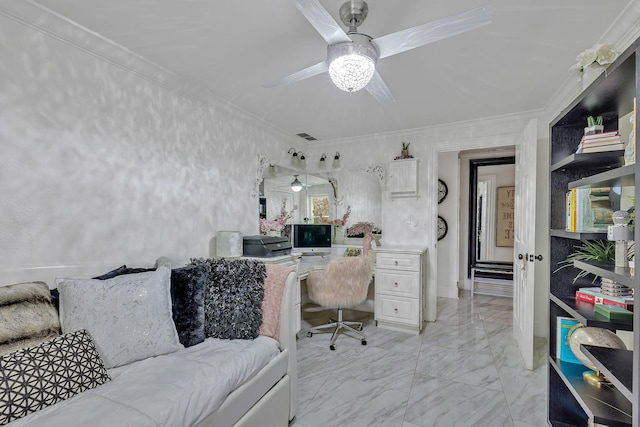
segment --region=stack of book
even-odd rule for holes
[[[634,300],[633,296],[614,296],[603,294],[600,287],[590,287],[586,288],[580,288],[576,293],[576,301],[582,301],[597,305],[608,305],[620,307],[624,309],[632,311],[633,309]]]
[[[584,135],[577,149],[576,153],[589,153],[611,151],[624,150],[624,144],[621,140],[617,130],[615,131],[605,132],[589,135]]]
[[[633,317],[633,312],[627,309],[621,307],[610,305],[605,305],[597,304],[594,309],[596,313],[598,313],[611,320],[631,320]]]

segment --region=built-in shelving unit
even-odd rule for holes
[[[573,281],[578,272],[585,271],[631,287],[640,299],[640,277],[632,275],[630,268],[618,268],[609,262],[589,262],[575,261],[572,267],[557,270],[560,263],[584,240],[606,240],[607,232],[573,232],[565,230],[566,212],[565,198],[567,191],[576,188],[611,187],[618,196],[623,187],[627,193],[636,195],[635,207],[638,212],[638,191],[640,180],[639,163],[624,165],[624,151],[575,154],[582,137],[587,116],[603,116],[605,131],[619,130],[619,119],[635,110],[640,111],[635,104],[640,98],[640,61],[636,61],[640,45],[638,40],[626,51],[550,124],[550,154],[551,158],[550,177],[550,247],[549,340],[548,421],[550,426],[591,426],[596,423],[608,426],[640,426],[640,337],[640,303],[635,303],[633,320],[610,320],[595,311],[592,304],[576,300],[575,293],[578,288],[599,285],[591,283],[593,276]],[[562,361],[557,358],[557,324],[560,317],[569,317],[577,320],[585,326],[604,328],[613,331],[632,331],[633,339],[632,349],[620,350],[583,345],[583,352],[610,381],[611,385],[598,387],[584,380],[583,373],[589,369],[581,365]],[[640,227],[636,227],[634,239],[638,241]],[[623,142],[627,142],[628,135],[622,135]]]

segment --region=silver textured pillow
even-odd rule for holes
[[[150,357],[169,353],[182,349],[172,317],[170,290],[170,277],[171,271],[169,265],[163,265],[155,271],[119,276],[106,280],[70,278],[57,278],[56,282],[60,295],[60,319],[63,333],[68,333],[85,328],[91,335],[100,354],[107,368],[112,368]]]

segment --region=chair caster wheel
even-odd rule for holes
[[[312,337],[313,335],[313,333],[311,332],[307,332],[307,337]]]
[[[361,343],[363,345],[367,345],[367,341],[366,340],[362,340]]]
[[[330,347],[331,350],[334,351],[335,351],[336,347],[334,344],[331,344]]]
[[[363,331],[363,327],[361,324],[358,329],[359,331]]]

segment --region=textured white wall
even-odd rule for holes
[[[258,120],[222,103],[205,103],[176,93],[74,46],[0,15],[0,197],[0,269],[97,263],[108,265],[151,263],[160,255],[175,257],[208,256],[211,239],[218,230],[232,229],[255,235],[258,231],[257,200],[249,196],[253,187],[258,153],[276,158],[292,143]]]

